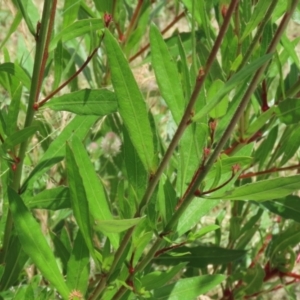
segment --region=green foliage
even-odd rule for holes
[[[145,1],[55,1],[13,0],[10,6],[1,6],[1,13],[7,20],[1,23],[0,48],[2,52],[0,67],[0,178],[1,182],[0,257],[0,300],[19,299],[115,299],[194,299],[203,294],[215,299],[268,299],[270,293],[284,287],[288,298],[296,299],[295,284],[298,280],[296,247],[300,241],[299,155],[300,127],[298,38],[291,39],[294,22],[299,22],[300,0],[280,1],[217,0]]]

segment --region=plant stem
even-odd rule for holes
[[[53,27],[53,22],[55,15],[56,8],[56,4],[57,0],[52,1],[50,0],[45,0],[44,5],[40,31],[39,32],[39,36],[37,40],[35,58],[31,84],[24,128],[29,127],[32,123],[34,115],[34,111],[33,106],[35,101],[38,97],[39,92],[43,81],[39,79],[43,77],[45,65],[42,61],[46,59],[45,53],[48,53],[47,46],[47,42],[49,43],[50,39],[49,36],[52,32],[51,23]],[[15,191],[19,190],[21,180],[23,165],[27,147],[29,141],[27,140],[20,144],[20,148],[18,156],[20,160],[14,173],[12,187]],[[1,264],[5,259],[5,257],[7,252],[12,229],[13,223],[12,217],[10,211],[8,211],[3,241],[3,245],[0,260]]]
[[[127,40],[135,26],[137,22],[137,20],[141,10],[143,2],[143,0],[138,0],[138,2],[131,19],[129,26],[128,26],[125,34],[122,41],[124,43],[126,43]]]
[[[259,176],[261,175],[273,173],[282,171],[298,169],[300,168],[300,164],[296,164],[298,165],[288,166],[289,167],[276,168],[276,167],[262,171],[256,172],[251,172],[244,174],[240,175],[239,178],[239,179],[250,178],[255,176]]]

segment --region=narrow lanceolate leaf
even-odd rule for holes
[[[28,75],[18,64],[9,62],[7,63],[0,64],[0,72],[4,72],[14,76],[23,83],[25,87],[29,90],[30,90],[30,87],[31,83],[30,78]]]
[[[111,71],[113,85],[117,98],[119,107],[119,111],[126,127],[131,140],[139,156],[147,171],[155,171],[154,160],[154,153],[153,136],[148,116],[147,108],[145,102],[136,82],[126,59],[118,43],[114,38],[111,33],[107,30],[105,34],[105,42],[109,64]]]
[[[296,99],[290,98],[288,99],[283,101],[279,103],[279,104],[276,108],[276,115],[279,117],[282,122],[288,125],[297,123],[299,122],[300,114],[300,103],[299,99]]]
[[[63,130],[55,140],[51,143],[49,147],[40,160],[38,164],[29,175],[26,179],[21,189],[22,193],[26,189],[28,185],[33,184],[34,180],[43,174],[55,164],[59,162],[64,158],[65,154],[65,145],[66,141],[70,139],[74,135],[82,139],[85,137],[90,128],[96,121],[99,118],[95,116],[77,116],[70,121],[70,122]]]
[[[28,256],[24,251],[21,244],[19,238],[15,235],[11,237],[8,252],[10,254],[6,256],[3,265],[4,271],[2,275],[1,273],[1,278],[0,282],[1,290],[6,290],[17,282],[21,272],[22,272],[25,264],[28,260]]]
[[[92,240],[91,222],[89,212],[89,208],[86,193],[80,173],[78,165],[76,163],[75,156],[71,148],[67,142],[66,153],[67,175],[70,192],[71,204],[73,209],[73,213],[77,223],[84,237],[87,246],[94,258],[96,258]]]
[[[47,189],[33,197],[28,197],[24,198],[24,201],[27,206],[28,207],[34,209],[40,209],[57,210],[71,207],[69,191],[69,189],[65,187],[57,187],[59,188]]]
[[[103,116],[117,111],[117,101],[114,93],[106,89],[97,89],[93,90],[89,89],[84,89],[79,91],[78,91],[67,94],[52,99],[44,106],[53,110],[58,111],[67,111],[72,112],[79,115],[92,115]]]
[[[106,220],[113,220],[106,198],[104,190],[95,171],[93,166],[83,145],[78,137],[74,136],[71,143],[72,149],[78,170],[82,179],[83,186],[84,186],[87,198],[90,213],[93,217],[93,219],[105,221]],[[110,238],[111,244],[115,247],[117,247],[119,238],[116,234],[109,233],[106,235]]]
[[[67,284],[70,289],[80,291],[82,295],[85,295],[88,286],[89,280],[89,266],[90,260],[89,255],[89,251],[85,243],[85,242],[83,237],[79,229],[74,244],[73,250],[67,266]]]
[[[217,199],[240,200],[246,200],[263,201],[281,198],[286,196],[300,189],[300,175],[288,176],[290,177],[270,179],[248,184],[234,189],[235,190],[228,191],[223,195],[217,197]],[[213,194],[208,198],[214,199]]]
[[[295,247],[300,241],[300,230],[299,232],[300,227],[299,223],[296,223],[292,222],[288,228],[279,234],[274,235],[267,249],[267,251],[266,255],[271,258],[275,256],[281,252],[279,251],[284,251],[289,247]]]
[[[169,269],[166,271],[155,271],[151,273],[149,273],[142,277],[141,281],[144,288],[148,290],[155,289],[159,288],[159,287],[163,286],[169,282],[180,272],[185,268],[186,264],[187,263],[181,263]]]
[[[267,1],[261,0],[255,7],[253,14],[251,14],[251,20],[248,22],[244,31],[241,38],[242,42],[254,29],[256,29],[258,24],[262,21],[265,15],[265,13],[270,5],[270,1]]]
[[[179,300],[177,299],[194,300],[199,296],[206,293],[219,284],[225,279],[225,275],[204,275],[200,276],[182,279],[179,280],[174,283],[158,289],[154,290],[154,299],[159,300]]]
[[[202,268],[207,266],[210,264],[226,264],[237,260],[245,256],[247,252],[244,250],[237,250],[222,248],[214,246],[210,247],[201,246],[193,247],[184,247],[186,246],[172,250],[171,254],[164,254],[154,259],[155,263],[167,265],[176,265],[179,263],[184,262],[188,263],[188,267],[189,266],[197,268]]]
[[[95,229],[96,230],[103,232],[104,234],[113,233],[117,233],[122,232],[140,223],[144,218],[136,218],[132,219],[114,220],[110,220],[104,221],[96,220]]]
[[[173,60],[163,39],[160,32],[155,25],[151,26],[150,34],[151,52],[152,64],[159,87],[160,92],[162,96],[166,102],[171,112],[176,123],[179,124],[182,117],[185,102],[182,89],[180,80],[177,69],[176,64]]]
[[[7,127],[6,132],[7,136],[9,136],[13,134],[16,131],[17,127],[18,117],[20,109],[20,105],[22,93],[22,87],[21,82],[19,85],[13,93],[12,92],[12,97],[11,102],[8,109],[7,122]]]
[[[245,67],[240,71],[232,76],[219,91],[215,95],[205,107],[201,110],[193,117],[193,121],[196,121],[200,119],[212,110],[226,94],[232,90],[237,87],[237,85],[242,83],[246,78],[251,76],[252,75],[263,65],[272,58],[272,54],[266,54],[266,55],[256,60],[248,66]]]
[[[77,21],[73,23],[59,32],[58,31],[57,35],[51,40],[49,49],[50,51],[54,49],[59,40],[61,40],[64,42],[70,40],[88,33],[90,34],[95,31],[100,29],[103,28],[103,23],[102,19],[96,19],[98,18],[93,19],[90,18]]]
[[[286,219],[291,219],[299,223],[300,223],[300,197],[292,195],[290,195],[285,198],[281,199],[278,199],[274,201],[267,201],[262,204],[263,206],[273,213],[281,216]]]
[[[36,126],[29,126],[31,127],[27,127],[19,131],[14,133],[6,139],[2,147],[5,149],[11,149],[16,146],[20,144],[28,139],[33,136],[33,135],[38,129],[38,127]]]
[[[178,222],[177,228],[177,232],[178,236],[180,236],[191,229],[192,228],[197,224],[198,224],[200,218],[208,213],[217,205],[218,205],[218,201],[211,201],[207,199],[203,199],[199,198],[201,199],[195,199],[188,207],[184,212],[180,218]]]
[[[68,299],[69,294],[69,290],[57,265],[53,252],[47,242],[40,228],[40,226],[33,217],[24,204],[20,196],[12,189],[8,188],[8,195],[12,217],[13,215],[15,229],[25,252],[29,256],[45,278],[55,287],[64,299]]]
[[[34,37],[36,33],[35,23],[36,24],[38,20],[38,12],[35,6],[31,0],[23,1],[19,0],[15,1],[17,2],[18,7],[21,12],[25,22],[28,27],[29,30]]]

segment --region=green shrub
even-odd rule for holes
[[[152,1],[146,0],[43,1],[42,8],[39,2],[17,0],[1,5],[2,20],[0,79],[1,93],[0,130],[1,152],[0,299],[179,299],[192,300],[204,294],[214,299],[264,299],[281,289],[292,299],[297,299],[297,245],[300,241],[300,199],[297,192],[300,188],[299,164],[300,124],[298,37],[294,38],[290,33],[299,20],[300,6],[298,0],[281,1],[275,0],[213,0]]]

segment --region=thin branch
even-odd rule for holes
[[[69,78],[62,84],[56,89],[53,91],[45,98],[34,106],[34,109],[38,110],[37,109],[42,106],[50,99],[62,89],[67,85],[75,78],[79,75],[88,64],[91,60],[99,48],[100,47],[98,47],[93,50],[93,51],[88,57],[82,66]],[[102,42],[104,35],[104,33],[101,38],[101,42]]]
[[[124,44],[127,40],[132,31],[135,26],[139,15],[142,7],[143,1],[144,0],[138,0],[138,2],[135,9],[131,19],[130,22],[129,26],[127,28],[126,32],[123,37],[122,41]]]
[[[283,171],[298,169],[300,168],[300,164],[295,165],[286,167],[278,168],[274,167],[270,169],[262,171],[256,172],[251,172],[243,174],[239,176],[239,179],[242,179],[254,177],[261,175],[273,173]]]

